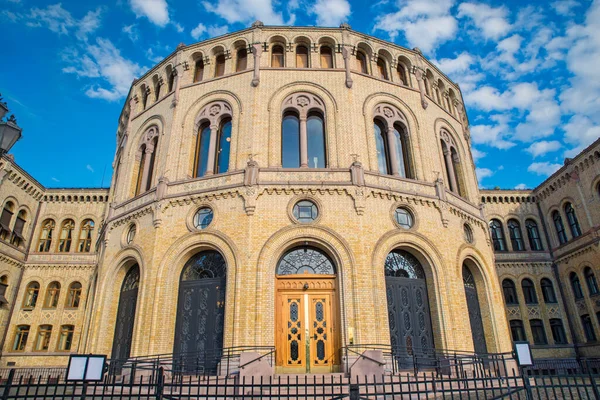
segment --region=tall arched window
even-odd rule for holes
[[[286,98],[283,103],[284,107],[282,122],[282,167],[287,168],[325,168],[327,164],[325,121],[324,119],[325,111],[324,105],[321,99],[309,93],[296,93]]]
[[[320,60],[321,68],[333,68],[333,58],[332,51],[331,47],[324,45],[320,47]]]
[[[296,67],[299,68],[308,68],[309,66],[308,48],[304,45],[298,45],[296,48]]]
[[[280,45],[276,45],[272,47],[271,63],[271,67],[283,67],[285,66],[284,61],[284,50],[282,46]]]
[[[195,177],[200,177],[217,173],[224,173],[228,171],[230,155],[232,126],[232,111],[230,105],[222,101],[218,101],[209,104],[202,109],[197,118],[196,123],[198,131],[195,148],[194,170],[193,172]]]
[[[377,61],[378,76],[377,77],[381,79],[388,80],[387,64],[383,58],[379,57]]]
[[[10,233],[10,226],[14,212],[14,203],[10,201],[7,201],[2,211],[2,214],[0,218],[0,237],[5,241]]]
[[[16,245],[14,246],[19,246],[24,243],[25,239],[23,235],[24,228],[26,221],[27,214],[25,210],[21,210],[18,214],[14,224],[13,229],[11,240],[11,244]]]
[[[521,230],[520,225],[518,221],[514,219],[510,219],[507,224],[511,241],[512,249],[514,251],[524,251],[525,249]]]
[[[562,321],[561,319],[550,319],[550,323],[552,335],[554,340],[555,344],[566,344],[568,343]]]
[[[580,226],[574,209],[571,203],[566,203],[565,207],[564,208],[570,228],[573,238],[579,237],[582,234]]]
[[[401,84],[405,86],[408,86],[408,77],[406,68],[403,64],[399,63],[398,62],[397,68],[398,78]]]
[[[62,325],[61,327],[60,334],[57,346],[57,351],[70,351],[73,343],[74,325]]]
[[[176,70],[173,69],[172,65],[168,65],[166,68],[167,84],[168,93],[172,92],[174,87],[174,82],[176,74]]]
[[[388,147],[388,144],[385,126],[380,120],[376,119],[374,122],[374,127],[376,148],[378,163],[378,169],[380,173],[385,174],[391,174],[391,169],[389,164],[390,158]]]
[[[49,252],[50,250],[53,237],[53,233],[55,226],[55,222],[51,219],[46,219],[42,224],[42,225],[38,247],[38,252]]]
[[[204,72],[204,62],[202,57],[200,56],[201,57],[197,59],[195,63],[194,74],[193,82],[198,82],[202,81]]]
[[[19,325],[16,329],[15,336],[12,349],[14,351],[24,351],[27,341],[30,330],[30,325]]]
[[[92,233],[94,228],[94,220],[88,219],[82,222],[80,231],[78,247],[78,252],[89,252],[91,248],[92,237]]]
[[[142,102],[142,109],[145,110],[147,106],[147,102],[150,90],[146,85],[147,84],[142,84],[140,87],[141,96]]]
[[[559,241],[560,244],[564,244],[568,241],[562,220],[562,218],[559,213],[556,209],[552,214],[552,218],[554,222],[555,227]]]
[[[153,83],[155,97],[154,95],[154,101],[157,101],[160,97],[160,93],[162,85],[162,77],[161,79],[158,75],[154,75],[152,79]]]
[[[361,51],[357,50],[355,55],[356,59],[355,57],[356,70],[361,73],[367,74],[368,73],[367,64],[367,60],[365,54]]]
[[[446,177],[449,189],[460,196],[465,196],[464,188],[462,171],[460,157],[459,157],[456,143],[453,137],[443,128],[440,133],[440,140],[441,148],[444,160],[443,161],[446,173]]]
[[[236,72],[243,71],[247,69],[247,50],[246,48],[242,48],[237,51],[236,70]]]
[[[526,304],[538,304],[537,296],[536,293],[533,281],[527,278],[526,278],[522,280],[522,288],[525,301]]]
[[[216,56],[215,61],[216,65],[215,66],[215,77],[219,77],[224,75],[225,71],[225,54],[221,54]]]
[[[73,233],[75,226],[74,220],[68,219],[62,223],[59,241],[57,251],[60,252],[70,252],[73,237]]]
[[[376,149],[378,160],[378,166],[380,173],[387,169],[387,173],[393,175],[405,178],[414,179],[414,175],[411,165],[411,159],[409,137],[406,121],[403,114],[396,108],[387,104],[381,104],[376,106],[374,113],[374,126]]]
[[[79,306],[81,295],[82,288],[81,283],[77,282],[72,282],[69,286],[65,307],[70,308],[78,308]]]
[[[510,320],[510,326],[512,339],[514,342],[521,341],[525,341],[526,337],[524,329],[522,320]]]
[[[590,295],[595,295],[599,293],[599,291],[597,283],[594,272],[593,271],[590,267],[586,267],[584,270],[584,275],[585,279],[589,292]]]
[[[506,243],[504,238],[503,227],[501,222],[496,219],[492,219],[489,224],[490,232],[492,239],[494,250],[500,252],[507,251]]]
[[[527,231],[529,243],[532,251],[542,251],[543,247],[540,236],[537,223],[531,219],[527,219],[525,223]]]
[[[503,291],[506,304],[509,305],[513,305],[518,304],[518,299],[514,282],[510,279],[506,278],[502,282]]]
[[[28,309],[35,308],[39,294],[40,286],[38,282],[34,281],[28,284],[24,295],[23,304],[23,308]]]
[[[57,307],[60,294],[61,285],[56,281],[49,284],[46,291],[46,295],[44,303],[44,308],[55,308]]]
[[[575,272],[571,272],[570,276],[570,280],[573,293],[575,299],[581,299],[584,297],[580,281],[578,276]]]
[[[557,303],[557,301],[555,293],[552,282],[548,278],[545,278],[541,279],[541,286],[543,297],[545,303]]]
[[[152,126],[146,131],[142,137],[142,142],[135,158],[139,158],[139,162],[137,172],[136,188],[135,195],[145,192],[151,188],[154,176],[155,163],[156,159],[156,155],[158,148],[158,136],[159,134],[157,126]]]
[[[547,340],[543,323],[542,319],[530,319],[530,325],[532,333],[533,339],[533,343],[536,345],[547,345]]]

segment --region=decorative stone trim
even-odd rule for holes
[[[541,315],[540,309],[539,306],[527,306],[528,313],[528,317],[530,318],[535,317],[540,317]]]
[[[519,306],[517,305],[515,306],[507,306],[507,311],[509,318],[513,319],[515,318],[520,319],[521,317],[521,311]]]
[[[296,195],[289,201],[286,209],[288,216],[293,223],[299,225],[313,225],[318,224],[322,217],[324,211],[323,207],[323,203],[316,197],[311,195]],[[296,204],[303,200],[307,200],[314,203],[316,206],[318,211],[317,218],[311,222],[301,222],[296,219],[293,214],[293,209]]]
[[[191,207],[187,214],[185,221],[186,222],[186,226],[190,232],[197,232],[206,231],[206,229],[200,229],[194,226],[194,217],[198,210],[202,208],[209,208],[213,213],[213,219],[211,222],[211,226],[207,227],[210,228],[214,224],[219,214],[214,202],[203,201],[193,202],[194,206],[195,207]]]

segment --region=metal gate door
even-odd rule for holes
[[[175,358],[178,369],[183,372],[194,372],[210,374],[216,374],[218,365],[221,360],[223,344],[224,312],[225,302],[225,278],[214,278],[191,281],[184,281],[180,283],[175,340]]]
[[[463,266],[463,279],[468,310],[473,342],[474,344],[474,351],[479,354],[483,354],[487,353],[487,349],[481,313],[474,279],[469,269],[465,266]]]
[[[139,267],[136,264],[129,269],[123,282],[120,294],[119,303],[115,328],[115,332],[113,340],[112,359],[121,363],[128,359],[130,355],[137,300],[139,281]]]

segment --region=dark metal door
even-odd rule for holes
[[[225,278],[213,278],[190,281],[182,281],[180,284],[178,304],[178,313],[175,338],[175,357],[182,372],[195,372],[211,374],[217,373],[217,367],[221,359],[223,344],[224,312],[225,300]]]
[[[392,350],[396,355],[399,368],[404,369],[413,367],[413,362],[417,361],[420,365],[427,365],[433,351],[433,341],[426,283],[424,279],[405,278],[386,276],[386,287],[388,307],[388,315]]]
[[[137,303],[138,287],[136,286],[135,288],[121,292],[120,296],[115,329],[115,333],[113,342],[112,357],[113,360],[120,360],[124,361],[129,358],[130,354],[132,339],[136,307]]]
[[[467,303],[474,347],[474,351],[479,354],[483,354],[487,353],[487,349],[481,313],[476,289],[473,285],[472,287],[465,284],[465,292]]]

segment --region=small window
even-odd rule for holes
[[[523,322],[520,320],[510,320],[510,325],[512,340],[515,342],[522,341],[526,341],[526,337],[524,329]]]
[[[571,203],[567,203],[565,206],[565,211],[570,228],[573,238],[577,238],[577,237],[581,236],[582,232],[574,209]]]
[[[309,60],[308,56],[309,52],[307,47],[303,45],[300,45],[296,47],[296,67],[299,68],[308,68],[309,66]]]
[[[369,73],[367,71],[367,61],[366,57],[364,53],[360,51],[356,51],[356,69],[360,72],[365,74]]]
[[[18,214],[13,227],[13,231],[11,240],[11,244],[15,245],[17,247],[24,243],[25,240],[23,234],[24,228],[26,221],[26,217],[27,215],[25,210],[21,210]]]
[[[565,332],[562,321],[561,319],[550,319],[550,323],[553,339],[556,345],[557,344],[567,344],[567,340]]]
[[[518,299],[514,282],[510,279],[507,278],[503,280],[502,284],[505,301],[507,305],[517,305],[518,303]]]
[[[75,226],[74,221],[70,219],[67,220],[62,223],[62,226],[58,246],[58,252],[68,252],[70,251],[73,238],[73,233]]]
[[[586,282],[589,292],[590,296],[595,295],[599,292],[597,283],[594,272],[593,271],[590,267],[586,267],[584,270],[584,274]]]
[[[526,304],[538,304],[538,302],[533,282],[529,279],[528,280],[527,278],[522,280],[522,289]]]
[[[471,228],[468,224],[464,224],[463,226],[464,234],[464,238],[467,243],[473,243],[474,239],[473,234],[473,232]]]
[[[39,283],[34,281],[28,284],[25,294],[23,304],[23,308],[28,309],[33,309],[36,305],[39,294],[39,290],[40,288]]]
[[[400,225],[402,228],[406,229],[410,229],[414,224],[414,218],[411,212],[407,209],[403,207],[400,207],[395,210],[395,219],[399,226]]]
[[[58,300],[60,295],[60,287],[61,289],[60,283],[56,282],[51,282],[48,286],[46,293],[46,296],[44,304],[44,308],[56,308],[58,304]]]
[[[77,282],[73,282],[69,287],[69,288],[66,305],[67,308],[77,308],[79,307],[82,289],[81,283]]]
[[[489,224],[490,233],[492,238],[494,250],[497,252],[502,252],[507,250],[506,243],[504,239],[503,229],[502,224],[498,219],[492,219]]]
[[[508,227],[513,251],[525,251],[524,243],[521,230],[520,225],[518,221],[514,219],[510,219],[507,224]]]
[[[283,47],[279,45],[276,45],[272,47],[271,65],[273,67],[284,67],[284,51]]]
[[[587,342],[595,342],[596,340],[596,336],[592,322],[590,316],[587,314],[581,316],[581,320],[583,329]]]
[[[194,77],[193,82],[198,82],[202,81],[203,77],[204,69],[204,63],[202,58],[200,58],[195,62]]]
[[[315,203],[311,201],[307,200],[302,200],[295,204],[293,208],[293,215],[296,220],[301,223],[308,223],[312,222],[317,219],[318,215],[318,209]]]
[[[543,247],[540,236],[537,224],[534,220],[528,219],[525,224],[526,226],[529,242],[532,251],[542,251]]]
[[[62,325],[61,329],[57,349],[59,351],[70,351],[73,343],[74,329],[74,325]]]
[[[543,278],[541,281],[541,285],[543,297],[545,303],[557,303],[557,301],[555,293],[552,282],[547,278]]]
[[[215,76],[215,77],[219,77],[224,75],[225,71],[225,54],[221,54],[216,57]]]
[[[50,252],[51,245],[53,238],[53,233],[55,226],[54,220],[45,220],[42,225],[39,242],[38,251],[41,252]]]
[[[570,277],[571,285],[575,299],[581,299],[584,297],[580,281],[577,274],[573,271],[570,275]]]
[[[406,70],[404,65],[400,63],[398,63],[397,70],[400,81],[404,86],[408,86],[408,80]]]
[[[16,331],[12,351],[24,351],[27,341],[30,329],[30,325],[18,325]]]
[[[90,219],[83,221],[81,227],[79,240],[78,247],[78,252],[90,252],[91,248],[92,238],[92,234],[94,227],[94,221]]]
[[[207,207],[203,207],[198,210],[194,216],[193,224],[196,229],[205,229],[209,226],[213,219],[214,214],[211,208]]]
[[[544,327],[543,325],[543,321],[539,319],[531,319],[530,322],[531,329],[533,337],[533,341],[535,345],[547,345],[547,340]]]
[[[238,50],[237,54],[236,71],[236,72],[243,71],[247,69],[247,51],[245,48],[241,48],[243,49]]]
[[[328,46],[321,46],[320,51],[320,58],[321,68],[333,68],[333,62],[332,49]]]
[[[388,80],[387,65],[385,61],[385,60],[380,57],[377,61],[378,74],[378,78],[386,80]]]
[[[559,241],[560,244],[564,244],[568,241],[562,220],[562,219],[558,211],[553,211],[552,216],[557,234]]]
[[[46,351],[49,349],[49,345],[51,336],[52,326],[50,325],[41,325],[38,330],[37,340],[36,341],[34,351]]]
[[[136,227],[137,226],[133,225],[129,228],[126,238],[126,242],[127,244],[131,244],[134,240],[136,233]]]
[[[14,210],[14,203],[10,201],[7,201],[2,211],[0,219],[0,238],[5,241],[10,232],[10,224],[13,216]]]

